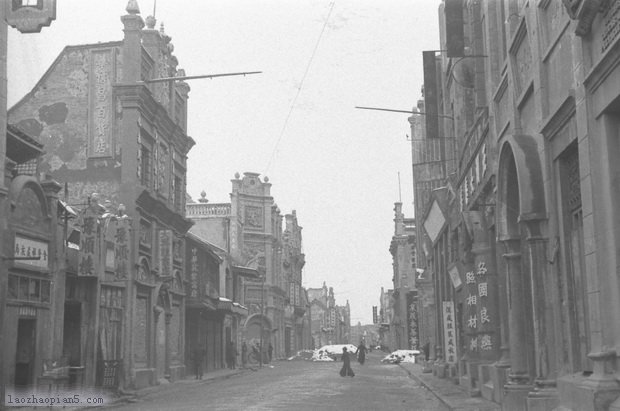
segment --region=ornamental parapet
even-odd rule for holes
[[[231,216],[232,209],[230,203],[215,203],[211,204],[199,203],[193,203],[189,204],[186,204],[186,218],[202,218],[214,217]]]

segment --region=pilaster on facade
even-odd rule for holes
[[[435,366],[437,375],[457,375],[469,391],[502,404],[505,410],[618,409],[620,386],[611,376],[616,371],[612,347],[617,346],[617,309],[620,302],[617,280],[604,274],[618,259],[614,210],[620,202],[614,192],[611,176],[617,174],[617,165],[609,160],[611,128],[618,124],[620,40],[617,18],[620,12],[619,1],[531,2],[524,1],[468,2],[456,0],[440,5],[440,32],[443,52],[438,58],[433,51],[424,53],[426,131],[419,134],[427,139],[441,133],[441,124],[428,119],[429,114],[452,119],[451,129],[456,140],[454,174],[442,174],[442,168],[417,163],[433,154],[428,143],[414,144],[414,179],[416,183],[416,214],[419,218],[418,249],[426,275],[433,277],[436,304],[453,305],[464,322],[457,330],[457,363]],[[448,314],[437,309],[435,338],[443,342],[449,340]],[[430,180],[429,175],[442,179],[443,188],[418,193],[419,183]],[[448,201],[441,208],[445,222],[427,205],[443,191]],[[451,349],[442,343],[436,346],[445,362]],[[411,121],[414,136],[417,123]]]
[[[67,267],[67,279],[62,286],[76,291],[68,294],[67,303],[85,315],[73,318],[65,311],[68,340],[64,347],[80,353],[74,365],[84,367],[85,384],[102,384],[101,374],[108,366],[124,370],[111,385],[137,388],[183,377],[185,370],[183,335],[184,325],[184,295],[183,237],[192,223],[184,217],[187,154],[195,142],[186,133],[187,86],[181,82],[149,83],[160,76],[174,76],[179,72],[170,39],[163,30],[154,31],[154,18],[148,18],[146,30],[136,2],[130,2],[122,18],[124,37],[119,41],[66,47],[30,92],[8,111],[9,122],[30,136],[45,142],[45,151],[40,164],[41,170],[67,185],[67,202],[81,212],[68,234],[76,236],[77,263],[74,269]],[[102,236],[91,236],[87,222],[94,222]],[[92,270],[90,262],[93,258],[106,263]],[[84,277],[95,277],[97,281],[85,281]]]

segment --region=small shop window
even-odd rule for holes
[[[28,278],[20,277],[19,280],[19,287],[18,300],[22,300],[26,301],[28,300],[29,286],[29,280]]]
[[[8,298],[13,300],[24,301],[49,303],[51,300],[51,285],[50,281],[26,277],[23,276],[9,275],[8,288]]]
[[[17,299],[18,295],[18,288],[19,278],[15,276],[10,275],[8,281],[8,298],[11,299]]]
[[[51,299],[50,296],[51,298],[50,282],[45,280],[41,281],[41,301],[45,303],[49,303]]]
[[[29,281],[29,300],[38,300],[40,297],[40,281],[31,279]]]

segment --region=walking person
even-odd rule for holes
[[[269,342],[268,351],[269,363],[271,363],[272,362],[273,348],[272,344],[270,343]]]
[[[355,375],[351,367],[351,361],[346,347],[343,347],[343,352],[342,357],[343,365],[340,371],[340,375],[343,377],[347,376],[354,377]]]
[[[357,354],[358,362],[362,365],[364,364],[366,355],[367,349],[365,345],[363,340],[361,340],[357,350]]]
[[[201,347],[198,347],[194,350],[193,355],[193,359],[195,374],[195,379],[202,379],[203,377],[203,365],[205,353],[205,350],[200,348]]]
[[[241,354],[242,368],[246,368],[247,362],[247,351],[248,353],[247,345],[245,341],[243,341],[242,345]]]
[[[230,370],[235,368],[235,358],[236,356],[235,349],[233,341],[229,341],[227,345],[226,352],[226,360],[227,366]]]

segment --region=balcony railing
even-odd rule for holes
[[[192,203],[190,204],[186,204],[186,215],[188,218],[197,217],[197,218],[204,217],[212,217],[231,216],[231,204],[227,203],[215,203],[211,204],[207,203]]]

